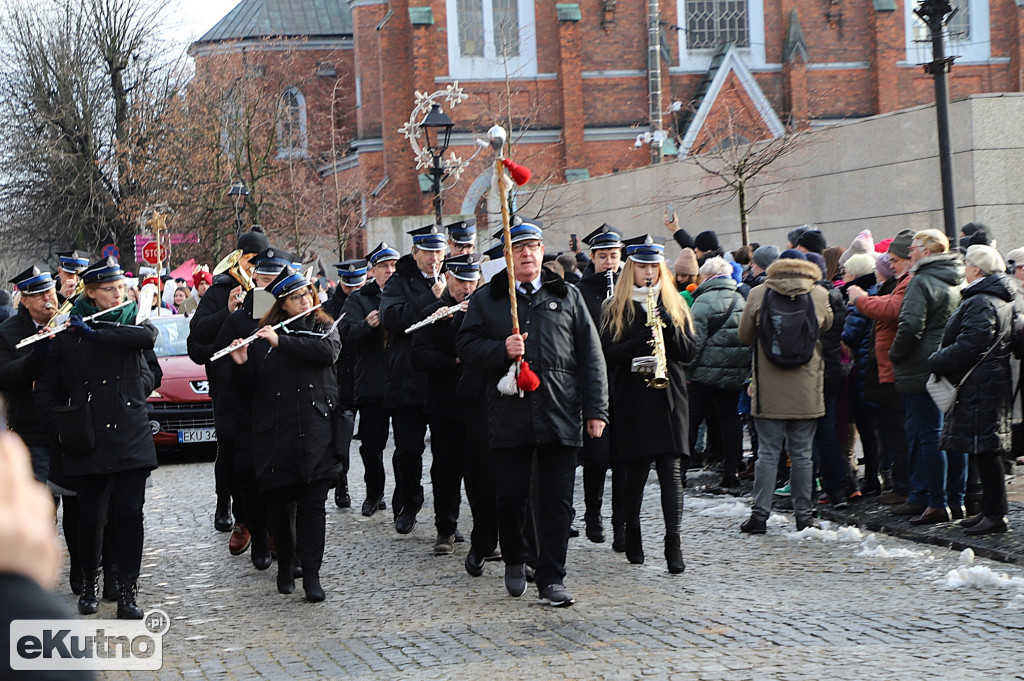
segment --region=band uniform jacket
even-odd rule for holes
[[[426,376],[414,368],[411,356],[412,337],[404,331],[421,318],[422,311],[437,300],[431,289],[431,280],[423,276],[411,255],[405,255],[397,262],[395,272],[386,283],[380,302],[381,323],[388,332],[386,338],[387,344],[388,380],[384,403],[388,409],[409,406],[423,407],[426,397]]]
[[[23,339],[34,335],[39,331],[24,305],[18,305],[17,314],[0,323],[0,389],[8,400],[8,426],[30,446],[49,446],[53,431],[53,415],[36,409],[33,400],[33,383],[43,376],[49,364],[49,359],[40,359],[33,353],[35,344],[17,350],[15,346]],[[46,344],[54,341],[41,341]]]
[[[527,333],[525,358],[541,380],[539,388],[520,397],[499,395],[496,386],[513,362],[506,357],[505,340],[513,332],[506,271],[502,270],[473,294],[457,340],[458,353],[469,368],[483,373],[488,410],[488,431],[492,447],[513,447],[557,442],[570,447],[582,447],[582,425],[587,418],[608,421],[608,393],[607,370],[597,332],[580,292],[549,271],[543,269],[541,288],[529,298],[517,292],[520,332]]]
[[[275,349],[264,339],[258,339],[249,346],[247,363],[241,365],[231,364],[233,388],[240,393],[252,395],[253,449],[257,482],[261,490],[266,491],[293,484],[305,484],[315,480],[334,478],[337,472],[333,443],[332,412],[338,400],[333,366],[340,352],[341,341],[337,331],[308,315],[278,330],[279,344]]]
[[[372,328],[365,319],[370,312],[379,309],[381,297],[381,291],[376,281],[370,280],[366,285],[349,295],[342,308],[345,317],[339,326],[344,344],[354,356],[353,381],[354,406],[383,403],[386,386],[385,330],[382,324]]]

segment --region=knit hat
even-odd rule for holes
[[[915,232],[911,230],[902,230],[891,242],[887,252],[903,259],[910,259],[910,250],[914,237]]]
[[[985,224],[978,222],[970,222],[963,226],[960,231],[965,235],[960,241],[960,247],[962,251],[966,251],[971,245],[992,245],[993,241],[989,228]]]
[[[674,274],[677,276],[690,276],[697,275],[699,271],[696,255],[693,249],[689,248],[684,248],[680,253],[674,265]]]
[[[720,246],[718,238],[715,232],[709,230],[699,233],[694,240],[694,249],[706,252],[716,251],[720,250]]]
[[[764,271],[769,265],[776,261],[779,257],[779,250],[773,245],[769,244],[760,247],[755,250],[753,254],[753,262]]]
[[[824,235],[818,230],[810,230],[803,233],[800,237],[797,245],[807,249],[809,251],[819,254],[823,253],[827,245]]]
[[[780,260],[784,259],[807,260],[806,254],[794,249],[786,249],[779,254],[778,259]]]
[[[848,259],[844,266],[847,274],[851,280],[859,278],[872,272],[875,268],[876,258],[872,250],[872,254],[864,253],[858,253]]]
[[[254,254],[259,253],[271,246],[261,225],[252,225],[249,231],[240,235],[237,241],[236,249],[240,250],[245,254]]]
[[[815,229],[814,224],[804,224],[788,232],[787,235],[788,242],[795,247],[803,233]]]
[[[878,274],[887,280],[893,278],[895,274],[888,252],[887,252],[880,255],[875,262],[875,268]]]
[[[212,284],[212,276],[210,272],[203,270],[201,270],[194,273],[193,278],[193,286],[197,286],[201,281],[205,281],[208,285]]]
[[[840,264],[845,265],[850,258],[857,254],[866,253],[874,253],[874,242],[870,230],[862,230],[852,242],[849,248],[839,259]]]
[[[1017,266],[1024,266],[1024,248],[1017,248],[1008,252],[1006,256],[1006,262],[1008,266],[1016,267]]]
[[[823,279],[827,277],[827,266],[824,257],[817,253],[812,251],[805,254],[805,257],[807,261],[815,263],[821,270]]]
[[[893,239],[892,238],[888,238],[874,244],[874,249],[875,253],[880,254],[886,253]]]

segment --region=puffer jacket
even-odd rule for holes
[[[825,373],[821,342],[817,343],[813,357],[803,366],[785,368],[776,366],[767,359],[758,341],[758,330],[765,291],[770,288],[782,295],[791,296],[810,293],[822,333],[831,328],[833,321],[828,292],[816,283],[821,277],[821,269],[813,262],[791,259],[780,259],[768,266],[765,284],[752,288],[740,321],[739,340],[749,345],[757,345],[755,356],[752,386],[752,415],[759,418],[795,420],[819,418],[825,414],[823,390]]]
[[[727,277],[720,277],[705,281],[697,288],[691,312],[693,317],[696,352],[692,361],[686,366],[687,374],[692,381],[724,389],[740,389],[750,375],[751,355],[749,347],[739,339],[738,331],[746,301],[738,292],[735,280]],[[720,326],[711,337],[707,335],[712,325]],[[735,301],[730,312],[730,304]],[[728,319],[723,319],[728,312]]]
[[[513,332],[506,271],[502,270],[473,295],[456,341],[458,355],[468,368],[485,373],[485,392],[488,408],[488,432],[492,447],[513,447],[557,442],[570,447],[582,447],[582,424],[589,419],[609,420],[608,372],[597,331],[579,291],[548,270],[542,271],[542,287],[529,298],[517,292],[518,313],[521,332],[528,333],[525,358],[540,380],[540,388],[521,397],[499,395],[496,384],[507,372],[512,362],[506,357],[505,340]]]
[[[963,301],[950,318],[944,330],[940,348],[927,360],[931,371],[947,378],[956,385],[973,366],[977,365],[960,388],[953,411],[944,421],[940,447],[951,452],[1010,452],[1013,385],[1010,364],[1015,292],[1013,284],[1005,273],[998,272],[973,283],[962,291]]]
[[[959,255],[941,254],[922,258],[912,268],[913,277],[907,287],[905,296],[901,305],[897,332],[889,351],[889,357],[893,364],[897,390],[903,394],[922,394],[926,392],[925,384],[931,373],[927,359],[939,347],[946,324],[960,302],[959,287],[964,279],[964,265]]]

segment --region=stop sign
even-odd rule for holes
[[[143,261],[149,264],[157,264],[158,261],[166,258],[166,249],[160,246],[160,244],[156,241],[149,241],[143,246],[142,253],[142,257]]]

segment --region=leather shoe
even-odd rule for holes
[[[885,492],[879,496],[878,503],[884,505],[893,505],[904,504],[908,497],[893,490]]]
[[[215,514],[215,529],[220,532],[230,532],[233,528],[233,523],[230,508],[230,497],[226,496],[219,496],[217,502]]]
[[[350,508],[352,504],[351,496],[349,494],[347,482],[339,482],[335,489],[335,503],[338,508]]]
[[[740,528],[741,532],[749,534],[766,534],[766,519],[751,516],[748,520],[741,524]]]
[[[504,581],[506,589],[511,596],[516,597],[520,597],[525,593],[526,587],[525,565],[521,564],[514,565],[508,564],[505,567],[505,572]]]
[[[279,593],[284,594],[292,594],[295,588],[292,566],[279,562],[277,580],[276,580]]]
[[[950,521],[950,515],[947,507],[929,507],[919,516],[910,520],[910,524],[915,526],[940,523]]]
[[[950,515],[951,519],[956,520],[961,520],[966,518],[966,508],[963,506],[949,506]]]
[[[272,561],[270,551],[269,540],[264,532],[261,537],[259,534],[252,536],[251,553],[251,561],[254,568],[260,571],[267,570],[270,566]]]
[[[398,533],[403,535],[411,533],[415,526],[416,522],[416,518],[415,514],[403,512],[404,513],[399,514],[395,521],[395,528]]]
[[[796,529],[798,532],[808,528],[819,528],[818,524],[814,518],[808,518],[804,519],[800,518],[796,518]]]
[[[454,533],[454,543],[465,543],[465,537],[457,527]]]
[[[251,544],[251,535],[248,529],[239,523],[235,523],[229,542],[229,550],[232,555],[240,555],[244,553],[248,550]]]
[[[467,553],[464,563],[464,566],[468,574],[474,577],[478,577],[482,576],[484,569],[484,560],[478,556],[475,552],[471,551]]]
[[[985,516],[983,519],[973,526],[964,530],[966,535],[974,536],[995,533],[1003,533],[1008,531],[1007,519],[1005,516],[999,517],[991,517]]]
[[[595,518],[587,518],[585,524],[585,533],[588,540],[594,543],[604,543],[606,539],[603,524],[601,519],[599,516]]]
[[[959,525],[963,528],[967,528],[972,527],[976,525],[981,522],[985,518],[984,514],[979,513],[979,514],[965,518]]]
[[[904,503],[892,508],[891,512],[898,515],[920,516],[926,510],[926,506],[915,504]]]
[[[386,504],[382,496],[376,499],[368,499],[363,502],[361,508],[361,514],[366,517],[370,517],[377,511],[386,509]]]
[[[320,602],[324,601],[326,596],[319,580],[319,575],[315,574],[311,574],[303,577],[303,587],[305,594],[306,600],[310,602]]]

